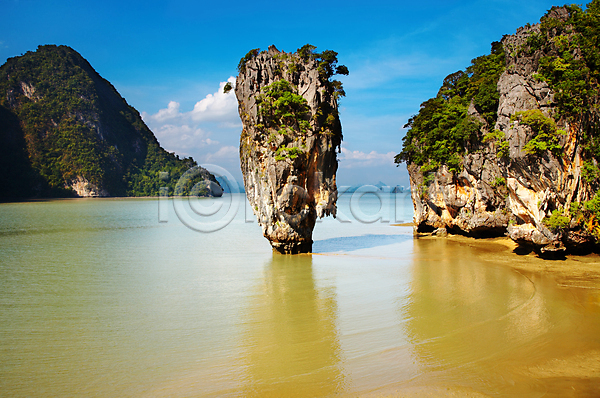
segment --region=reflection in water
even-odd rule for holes
[[[274,254],[271,262],[265,266],[264,274],[256,294],[251,300],[250,311],[246,320],[247,330],[243,338],[244,350],[241,360],[246,370],[244,396],[268,397],[291,397],[328,396],[340,391],[344,385],[344,376],[341,368],[340,347],[336,325],[337,306],[334,289],[316,289],[312,271],[312,259],[310,255],[290,256]]]
[[[564,300],[556,299],[562,293],[546,280],[514,272],[507,276],[506,268],[484,260],[498,254],[439,239],[434,240],[420,239],[415,241],[411,283],[411,295],[401,308],[401,317],[407,319],[405,332],[413,347],[414,355],[422,370],[421,376],[411,383],[419,385],[439,385],[468,387],[485,394],[504,396],[542,396],[597,396],[600,375],[580,374],[579,379],[566,377],[554,369],[549,371],[555,377],[531,377],[542,370],[553,369],[552,362],[561,357],[563,366],[577,367],[599,351],[597,308],[595,318],[587,318]]]
[[[471,245],[451,239],[414,239],[405,228],[323,221],[315,245],[323,254],[274,257],[257,224],[245,223],[243,215],[227,228],[211,234],[198,234],[179,223],[157,224],[155,200],[78,200],[0,206],[0,397],[72,396],[77,397],[321,397],[392,396],[597,397],[600,389],[600,285],[580,271],[578,279],[564,279],[559,286],[552,278],[513,271],[506,263],[518,261],[536,262],[528,256],[518,257],[494,244]],[[586,261],[591,273],[598,263],[597,256],[560,262],[560,267],[579,267]],[[558,262],[536,263],[538,268],[559,266]]]

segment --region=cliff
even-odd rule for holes
[[[160,187],[169,187],[172,194],[180,176],[191,167],[197,166],[192,158],[182,159],[164,150],[135,109],[128,105],[111,84],[100,76],[82,56],[69,47],[48,45],[9,60],[0,67],[0,168],[3,172],[0,178],[0,199],[59,196],[158,196]],[[198,186],[194,192],[201,195],[220,194],[215,178],[203,169],[199,169],[195,180],[188,183],[185,192],[191,192],[194,181],[209,180],[212,184],[205,183],[204,190]]]
[[[540,24],[526,26],[492,45],[492,54],[474,59],[470,67],[447,77],[437,97],[422,104],[420,113],[409,121],[403,149],[395,161],[407,163],[412,190],[416,228],[420,232],[453,232],[477,237],[507,235],[522,245],[532,247],[542,255],[593,250],[599,239],[600,198],[594,194],[599,188],[598,82],[599,72],[598,28],[599,2],[594,0],[585,11],[576,6],[555,7],[543,17]]]
[[[252,50],[240,61],[235,90],[243,127],[240,139],[240,161],[247,196],[264,234],[275,250],[284,253],[310,252],[312,248],[312,233],[317,217],[336,214],[337,189],[336,184],[337,158],[336,150],[341,145],[342,133],[338,113],[338,97],[344,94],[340,81],[330,80],[334,74],[348,74],[346,66],[337,66],[337,53],[330,51],[315,53],[315,46],[306,45],[294,53],[281,52],[272,46],[266,51]]]

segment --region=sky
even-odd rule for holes
[[[392,158],[401,150],[406,121],[419,110],[419,104],[436,95],[445,76],[469,66],[472,59],[490,52],[492,42],[528,23],[537,23],[542,15],[554,5],[565,4],[543,0],[510,0],[340,1],[269,2],[265,1],[130,1],[0,0],[0,63],[45,44],[67,45],[79,52],[101,76],[111,82],[128,103],[139,111],[164,148],[181,156],[191,156],[201,165],[212,164],[224,168],[241,181],[238,150],[241,127],[234,93],[224,94],[221,89],[227,81],[235,81],[238,61],[252,48],[266,49],[273,44],[281,51],[292,52],[307,43],[317,46],[317,51],[332,50],[338,52],[338,63],[348,66],[350,75],[336,77],[343,82],[346,95],[339,104],[344,137],[337,176],[338,186],[384,183],[390,186],[409,186],[405,165],[396,168]]]

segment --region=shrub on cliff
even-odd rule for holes
[[[527,142],[524,148],[526,153],[534,155],[541,155],[547,151],[552,152],[555,156],[559,157],[563,150],[560,140],[561,136],[566,134],[566,132],[557,128],[555,120],[550,117],[546,117],[541,110],[537,109],[532,110],[517,112],[511,116],[511,121],[515,121],[530,128],[534,134],[533,138]]]
[[[267,128],[278,130],[288,127],[306,133],[309,127],[308,116],[310,112],[306,99],[296,93],[296,89],[286,80],[282,79],[274,82],[261,90],[261,94],[257,96],[258,113],[261,117],[260,122],[264,124]]]
[[[541,20],[540,33],[529,41],[531,50],[543,50],[547,55],[540,59],[537,77],[547,82],[555,94],[554,98],[558,117],[566,119],[583,132],[582,142],[587,156],[600,160],[600,103],[598,94],[600,90],[600,0],[594,0],[584,9],[576,5],[552,8]],[[557,14],[564,9],[567,13],[567,18],[556,18]]]
[[[551,214],[543,219],[544,224],[550,229],[555,232],[562,232],[567,230],[574,224],[581,230],[587,234],[593,236],[596,242],[600,241],[600,191],[598,191],[591,200],[580,203],[575,202],[571,203],[568,212],[558,209],[551,212]]]

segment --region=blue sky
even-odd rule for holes
[[[544,0],[428,1],[395,2],[309,1],[289,3],[250,1],[79,1],[2,0],[0,20],[0,63],[45,44],[68,45],[81,53],[103,77],[110,81],[127,101],[139,111],[165,148],[182,156],[193,156],[200,164],[211,163],[226,168],[237,178],[241,178],[237,149],[241,127],[233,94],[223,95],[220,89],[227,80],[236,76],[238,60],[253,48],[265,49],[272,44],[281,50],[291,52],[307,43],[317,45],[317,51],[330,49],[338,52],[339,63],[348,66],[351,75],[341,77],[347,96],[341,100],[341,117],[344,135],[337,185],[384,182],[390,185],[409,185],[406,170],[393,164],[393,155],[399,152],[405,131],[402,127],[410,116],[418,112],[420,103],[435,95],[444,77],[469,65],[472,58],[489,53],[491,42],[500,40],[504,34],[513,34],[520,25],[537,22],[550,6],[564,4]]]

